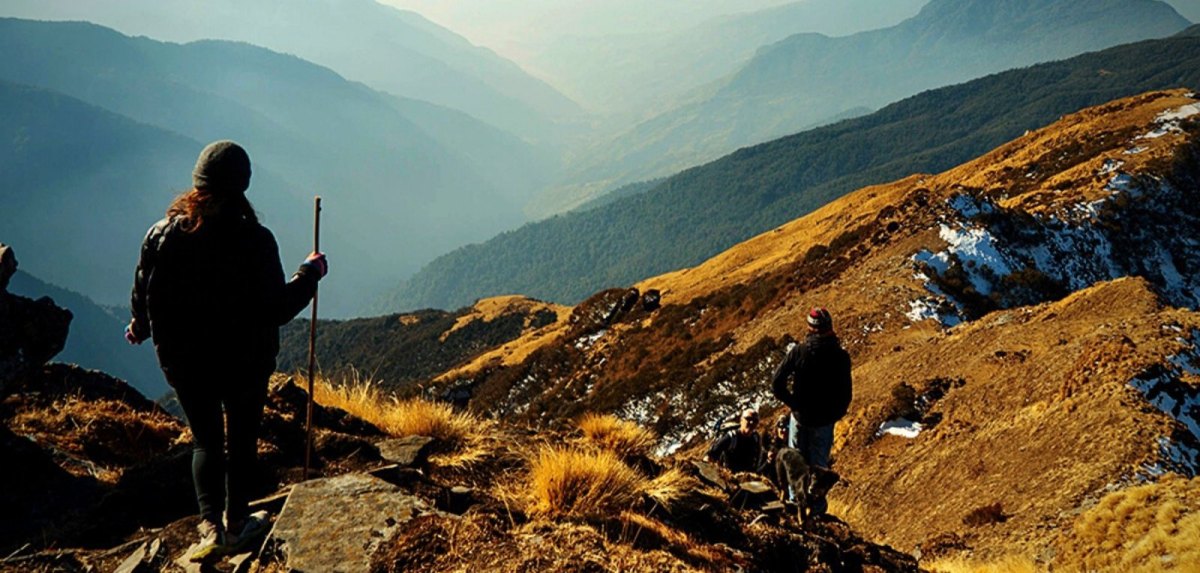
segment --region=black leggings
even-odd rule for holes
[[[223,508],[229,523],[247,518],[257,454],[257,439],[270,375],[231,374],[199,376],[180,376],[172,374],[169,379],[175,390],[193,436],[192,473],[201,517],[219,524]],[[227,457],[225,428],[228,428]]]

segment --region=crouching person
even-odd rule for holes
[[[763,453],[761,438],[757,431],[759,420],[759,414],[753,409],[746,409],[740,416],[738,427],[724,432],[712,445],[703,460],[721,464],[733,472],[753,472],[758,470]]]

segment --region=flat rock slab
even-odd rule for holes
[[[771,486],[761,481],[747,481],[739,484],[739,490],[749,495],[756,496],[761,496],[773,493],[774,491]]]
[[[378,478],[363,474],[349,474],[341,476],[305,482],[294,487],[272,531],[270,543],[278,544],[287,561],[288,571],[344,573],[368,572],[370,557],[379,545],[389,539],[401,525],[429,508],[425,502]]]
[[[411,467],[424,464],[429,453],[430,445],[434,442],[433,438],[422,436],[407,436],[401,438],[389,439],[381,441],[376,444],[383,459],[403,467]]]
[[[714,464],[699,460],[694,460],[691,462],[697,470],[699,476],[706,482],[723,490],[729,490],[730,487],[727,481],[723,478],[720,469]]]

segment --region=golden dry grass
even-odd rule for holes
[[[74,461],[63,466],[74,475],[90,475],[104,482],[115,483],[125,468],[149,457],[164,453],[179,440],[183,428],[182,424],[161,411],[138,411],[125,402],[104,399],[98,400],[86,400],[71,396],[55,402],[46,409],[18,410],[7,423],[15,432],[34,438],[37,442],[49,445],[73,457]]]
[[[577,425],[584,435],[585,441],[601,449],[609,451],[623,458],[638,456],[648,456],[657,439],[654,433],[633,422],[627,421],[610,414],[599,414],[589,413],[580,418]]]
[[[314,386],[314,399],[324,406],[338,408],[373,424],[391,436],[421,435],[434,438],[446,445],[446,451],[432,455],[430,461],[435,464],[456,466],[470,464],[483,458],[489,452],[488,442],[495,424],[465,412],[456,412],[449,405],[421,399],[399,400],[385,393],[375,384],[354,374],[349,380],[339,384],[324,378],[319,378]]]
[[[650,481],[609,451],[584,450],[568,447],[545,446],[532,455],[528,481],[528,514],[540,517],[599,517],[615,515],[633,506]]]
[[[695,479],[677,468],[669,468],[647,483],[642,492],[657,504],[670,510],[674,508],[684,497],[689,492],[697,489],[701,486]]]
[[[1200,571],[1200,496],[1200,478],[1188,479],[1168,474],[1158,482],[1132,487],[1106,495],[1100,502],[1077,518],[1072,531],[1062,544],[1054,569],[1066,571],[1112,571],[1131,572],[1172,571],[1187,572]]]
[[[1016,555],[1010,555],[998,559],[977,561],[958,557],[941,559],[922,565],[934,573],[1037,573],[1043,570],[1032,558]]]

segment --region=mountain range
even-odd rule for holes
[[[545,74],[573,98],[600,113],[642,120],[678,105],[681,99],[706,94],[711,85],[744,65],[758,49],[798,33],[815,32],[831,36],[840,36],[890,26],[917,13],[926,0],[906,0],[882,3],[866,0],[807,0],[747,12],[722,15],[681,29],[599,34],[592,36],[567,34],[535,48],[527,59],[531,67]]]
[[[563,185],[553,188],[534,205],[538,213],[550,213],[577,206],[582,200],[626,182],[662,176],[721,156],[743,146],[756,144],[879,107],[922,91],[1013,68],[1059,59],[1120,44],[1175,34],[1190,24],[1172,8],[1159,0],[932,0],[915,16],[891,27],[834,38],[818,34],[796,34],[759,49],[750,60],[718,83],[708,96],[650,118],[619,136],[592,146],[568,166]]]
[[[601,288],[626,285],[648,276],[694,265],[745,239],[811,211],[853,189],[920,172],[934,172],[948,168],[1075,109],[1148,90],[1200,85],[1200,32],[1193,28],[1172,38],[1135,43],[1056,62],[1006,72],[911,97],[872,114],[737,151],[717,161],[676,174],[643,193],[627,197],[591,210],[561,215],[502,234],[482,244],[464,247],[438,258],[402,284],[376,307],[380,312],[429,307],[456,308],[482,297],[515,293],[561,303],[576,303]]]
[[[528,139],[548,143],[557,137],[556,121],[569,121],[580,113],[579,107],[543,82],[526,74],[516,65],[411,11],[400,10],[369,0],[323,2],[262,0],[209,2],[199,6],[185,0],[158,0],[75,2],[68,0],[13,0],[0,9],[2,15],[48,20],[79,19],[111,27],[126,33],[181,43],[209,39],[247,42],[279,52],[288,53],[332,69],[347,78],[393,94],[453,108]]]
[[[298,58],[239,43],[207,41],[181,45],[130,37],[87,23],[55,23],[5,19],[0,20],[0,45],[6,53],[22,55],[0,62],[10,143],[0,150],[17,182],[0,191],[8,207],[0,215],[9,241],[28,255],[35,276],[78,290],[105,304],[124,303],[140,236],[161,214],[174,194],[189,187],[191,166],[206,141],[231,138],[247,146],[256,170],[249,196],[278,234],[286,260],[299,261],[311,247],[307,235],[313,195],[326,198],[327,249],[341,261],[339,277],[326,288],[326,308],[336,316],[358,312],[362,297],[455,245],[482,239],[522,221],[521,204],[555,161],[521,140],[451,109],[379,93]],[[402,248],[373,249],[378,243]],[[77,241],[81,232],[92,240]]]

